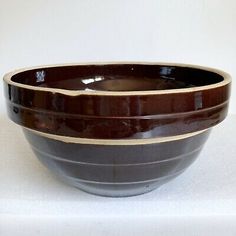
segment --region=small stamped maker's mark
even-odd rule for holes
[[[37,83],[42,82],[46,81],[45,80],[45,76],[46,74],[44,70],[40,70],[42,71],[36,71],[35,75],[36,79],[36,81]]]

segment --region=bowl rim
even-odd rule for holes
[[[232,79],[230,75],[222,70],[210,67],[202,66],[198,65],[181,63],[165,62],[156,62],[126,61],[112,61],[108,62],[95,62],[73,63],[65,63],[57,64],[43,65],[28,67],[23,68],[14,70],[4,75],[3,79],[7,84],[26,89],[30,90],[50,92],[53,93],[58,93],[70,96],[89,95],[116,96],[149,95],[171,94],[182,93],[187,93],[200,91],[213,89],[225,86],[231,83]],[[90,65],[130,65],[149,65],[172,66],[199,69],[218,74],[223,77],[223,81],[208,85],[198,86],[193,87],[189,88],[184,88],[161,90],[152,90],[130,91],[108,91],[94,90],[90,91],[86,90],[74,90],[55,88],[41,87],[30,85],[28,85],[17,82],[12,81],[12,77],[17,74],[23,72],[31,70],[48,68],[55,67],[77,66]]]

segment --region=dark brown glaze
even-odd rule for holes
[[[222,76],[216,73],[202,69],[181,66],[150,64],[121,64],[85,65],[72,65],[33,69],[18,73],[11,78],[15,82],[29,85],[75,90],[83,90],[87,89],[107,91],[129,91],[152,90],[174,88],[172,89],[208,85],[217,83],[223,80]]]
[[[37,68],[5,76],[4,90],[7,101],[7,108],[10,119],[22,126],[26,137],[33,150],[41,162],[64,181],[85,191],[100,195],[113,196],[128,196],[135,195],[150,191],[163,184],[180,174],[194,161],[201,150],[209,134],[209,129],[224,119],[227,113],[230,88],[230,80],[225,72],[180,65],[108,64],[106,65],[80,65]],[[152,139],[150,144],[149,138],[167,137],[163,139]],[[86,138],[88,139],[74,139],[70,137]],[[55,134],[61,136],[51,136],[47,134]],[[84,141],[88,144],[78,143]]]
[[[55,156],[70,162],[81,162],[101,165],[105,164],[116,165],[122,164],[129,165],[159,161],[163,161],[167,159],[182,155],[184,153],[190,153],[200,148],[205,142],[211,130],[203,131],[202,133],[188,137],[176,140],[157,143],[143,144],[117,145],[101,145],[92,143],[88,144],[75,143],[65,142],[42,136],[27,129],[23,128],[24,133],[32,148],[46,154],[51,157]]]
[[[225,118],[228,106],[230,83],[208,89],[203,88],[208,85],[216,85],[224,80],[223,76],[214,72],[193,68],[169,65],[115,64],[117,65],[88,65],[66,66],[34,69],[15,74],[10,79],[18,84],[5,83],[5,94],[8,101],[7,105],[8,113],[11,119],[20,125],[43,132],[60,135],[87,138],[110,139],[131,138],[160,137],[187,133],[205,129],[216,125]],[[77,96],[56,92],[36,90],[17,86],[21,84],[41,87],[74,90],[82,90],[89,89],[99,91],[138,91],[133,95],[119,95],[115,92],[111,95],[96,94],[90,93]],[[139,91],[146,90],[152,91],[170,89],[174,93],[154,94],[138,94]],[[201,90],[193,91],[189,90],[199,85]],[[179,89],[185,88],[187,92],[175,93]]]
[[[229,84],[209,90],[205,90],[194,92],[189,92],[187,89],[185,93],[155,94],[145,94],[139,95],[138,90],[137,94],[121,96],[116,93],[109,95],[98,94],[98,95],[89,93],[84,95],[72,96],[63,94],[56,92],[51,92],[36,90],[32,90],[27,88],[23,88],[6,83],[5,86],[5,94],[7,99],[16,106],[21,106],[32,109],[38,109],[42,110],[60,112],[69,114],[97,116],[114,117],[141,116],[161,114],[167,114],[192,111],[203,109],[219,105],[226,102],[229,98]],[[126,89],[126,83],[122,84]],[[133,84],[136,85],[136,79]]]
[[[227,113],[227,103],[220,106],[205,110],[200,110],[195,112],[161,115],[157,115],[145,117],[104,118],[104,117],[79,116],[48,112],[44,112],[41,110],[31,110],[9,104],[8,109],[9,117],[15,122],[32,129],[47,133],[52,133],[58,135],[85,138],[108,139],[135,138],[140,139],[145,138],[166,137],[164,136],[177,135],[192,132],[209,128],[217,124],[224,119]]]
[[[101,195],[114,196],[126,196],[140,194],[151,190],[163,184],[181,173],[194,161],[201,150],[209,134],[209,130],[193,136],[177,140],[160,143],[145,144],[139,145],[104,145],[69,143],[47,138],[34,133],[28,130],[24,129],[25,136],[29,142],[32,149],[42,163],[63,180],[72,185],[89,192]]]
[[[115,94],[111,96],[97,95],[90,94],[86,95],[70,96],[58,93],[54,93],[45,91],[33,90],[22,88],[8,84],[5,84],[5,94],[7,99],[15,106],[22,106],[33,110],[36,109],[59,112],[68,114],[72,114],[90,116],[117,117],[144,116],[160,114],[167,114],[200,110],[216,106],[226,102],[229,98],[229,92],[230,88],[229,85],[208,90],[193,92],[166,94],[150,95],[139,95],[121,96]]]

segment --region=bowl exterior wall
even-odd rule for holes
[[[50,170],[64,181],[85,191],[95,194],[107,196],[129,196],[144,193],[154,189],[180,174],[196,159],[209,135],[209,130],[203,131],[202,133],[181,139],[158,143],[144,144],[120,145],[105,145],[72,143],[64,142],[42,136],[24,128],[25,135],[38,159]]]
[[[189,133],[206,129],[214,126],[224,120],[227,114],[229,102],[230,84],[206,90],[191,92],[191,90],[185,92],[153,95],[147,94],[141,95],[119,96],[114,94],[114,96],[92,95],[85,95],[71,96],[59,93],[37,90],[32,90],[15,86],[10,84],[5,84],[5,93],[7,100],[7,109],[10,119],[19,125],[42,132],[66,136],[85,138],[107,139],[140,138],[147,138],[164,137]]]
[[[224,120],[227,114],[229,102],[231,81],[230,76],[221,71],[191,65],[165,64],[160,65],[156,64],[144,65],[139,64],[99,65],[75,65],[34,68],[30,70],[24,70],[10,73],[4,77],[4,90],[9,118],[16,123],[22,126],[26,137],[38,159],[50,170],[64,181],[85,191],[103,196],[128,196],[135,195],[150,191],[174,178],[183,172],[196,158],[202,149],[212,127]],[[78,89],[79,90],[62,89],[48,85],[42,86],[38,76],[44,76],[45,82],[50,78],[51,82],[63,80],[64,84],[68,84],[71,78],[76,84],[78,77],[83,73],[90,75],[92,70],[94,76],[108,73],[116,75],[121,73],[124,79],[129,74],[142,80],[148,74],[153,79],[160,78],[166,81],[170,79],[177,80],[181,78],[186,82],[194,78],[193,87],[181,87],[176,89],[132,90],[127,88],[127,92]]]

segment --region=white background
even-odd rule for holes
[[[35,65],[71,62],[106,61],[156,61],[177,62],[197,64],[223,69],[235,77],[236,73],[236,0],[230,0],[100,0],[0,0],[0,76],[13,69]],[[233,103],[236,98],[236,93],[232,92],[230,112],[236,114],[236,107]],[[0,106],[3,107],[4,102],[1,98]],[[236,90],[235,83],[232,91]]]
[[[130,198],[103,198],[87,194],[58,181],[37,160],[28,146],[18,126],[14,125],[6,118],[2,93],[2,82],[0,85],[0,236],[21,235],[28,236],[39,235],[132,235],[189,235],[236,235],[236,164],[235,160],[236,154],[235,136],[236,130],[235,115],[230,115],[227,120],[214,129],[203,151],[195,163],[182,175],[159,189],[148,194]],[[7,72],[17,68],[46,64],[97,61],[160,61],[188,63],[220,68],[231,74],[234,79],[236,75],[236,0],[68,0],[0,0],[0,78]],[[233,83],[230,113],[236,113],[236,83]]]

